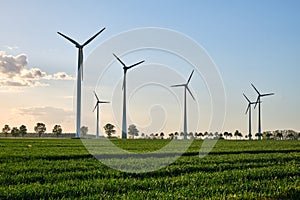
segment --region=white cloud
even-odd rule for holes
[[[28,63],[26,54],[21,54],[16,56],[8,55],[4,52],[0,50],[0,86],[5,87],[30,87],[45,86],[49,85],[40,81],[41,80],[74,80],[74,78],[64,72],[58,72],[52,75],[50,75],[38,68],[33,68],[25,69]]]
[[[73,77],[69,75],[64,72],[57,72],[59,73],[55,73],[52,77],[52,79],[59,80],[74,80],[74,78]]]
[[[39,69],[37,68],[32,68],[28,70],[26,69],[22,70],[20,74],[20,77],[26,79],[34,79],[38,80],[44,78],[48,77],[47,76],[47,74]]]

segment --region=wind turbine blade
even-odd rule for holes
[[[100,103],[109,103],[111,102],[105,101],[97,101]]]
[[[194,101],[195,99],[193,95],[187,85],[186,88],[192,97]]]
[[[60,35],[74,44],[75,44],[76,47],[79,47],[81,45],[79,43],[67,36],[59,32],[56,32]]]
[[[94,112],[98,105],[98,102],[97,102],[93,110],[93,112]]]
[[[128,67],[124,64],[126,63],[121,62],[123,61],[113,53],[114,57],[123,65],[123,67],[127,68]]]
[[[274,95],[274,93],[270,93],[266,94],[262,94],[261,97],[266,96]]]
[[[250,104],[251,102],[243,92],[243,95]]]
[[[260,96],[258,96],[257,101],[255,103],[254,109],[255,109],[258,103],[262,103],[260,101]]]
[[[98,103],[99,101],[99,99],[95,91],[93,91],[95,96],[97,100]]]
[[[261,94],[259,92],[253,84],[251,84],[252,86],[259,95]]]
[[[89,43],[102,32],[106,29],[104,28],[101,30],[88,40],[81,46],[83,47],[85,46]]]
[[[187,82],[187,85],[189,83],[194,72],[194,69],[191,73]]]
[[[128,67],[128,69],[132,68],[138,65],[143,63],[144,62],[146,61],[144,60],[142,61],[141,61]]]
[[[187,85],[185,84],[180,84],[176,85],[172,85],[171,87],[182,87]]]
[[[249,103],[246,110],[245,114],[247,114],[250,108],[251,109],[250,107],[252,105]]]

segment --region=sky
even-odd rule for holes
[[[187,98],[188,110],[188,131],[228,131],[232,132],[237,129],[244,133],[248,132],[248,117],[245,113],[247,103],[242,94],[245,93],[253,102],[258,97],[251,86],[252,82],[261,93],[275,92],[274,96],[262,98],[262,130],[291,129],[300,131],[299,115],[300,111],[300,92],[299,88],[300,60],[300,2],[296,0],[283,1],[279,0],[248,1],[232,0],[227,1],[207,0],[181,1],[177,0],[153,1],[140,1],[136,0],[118,1],[114,0],[110,1],[39,1],[35,0],[21,1],[14,0],[8,1],[1,0],[0,63],[0,128],[7,124],[13,127],[25,124],[30,132],[37,122],[44,122],[49,133],[55,124],[61,124],[64,132],[75,132],[77,49],[55,32],[59,31],[82,43],[105,26],[106,30],[84,48],[83,112],[82,125],[88,126],[91,134],[95,132],[95,113],[92,112],[95,105],[91,91],[96,90],[100,98],[112,102],[106,105],[101,105],[100,126],[109,123],[115,124],[120,135],[122,108],[122,68],[109,51],[100,55],[103,46],[120,34],[133,30],[151,27],[174,31],[189,38],[202,47],[206,58],[210,58],[213,64],[206,67],[215,67],[220,75],[226,100],[222,102],[226,108],[226,112],[222,118],[222,127],[215,127],[211,122],[214,111],[219,107],[214,107],[212,97],[203,74],[195,72],[189,86],[195,98],[195,102],[188,94]],[[195,67],[181,58],[169,52],[150,49],[144,49],[119,55],[127,65],[146,59],[144,64],[129,71],[127,77],[128,124],[136,124],[140,132],[149,133],[182,131],[183,127],[183,88],[169,88],[170,85],[184,83]],[[252,130],[257,132],[257,109],[252,112]],[[118,52],[131,41],[123,41],[111,46]],[[106,63],[97,58],[108,54]],[[196,51],[188,53],[193,58],[198,56]],[[143,40],[143,34],[135,40]],[[98,74],[106,68],[105,74]],[[184,42],[177,45],[184,46]]]

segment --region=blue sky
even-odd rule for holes
[[[0,92],[1,104],[0,125],[9,124],[13,126],[27,125],[31,131],[36,121],[43,121],[49,126],[48,131],[57,123],[61,123],[65,130],[71,132],[75,130],[74,105],[75,83],[72,79],[75,75],[77,53],[75,48],[56,34],[57,30],[63,32],[81,43],[102,28],[107,27],[104,32],[85,48],[85,59],[100,44],[118,33],[141,27],[158,27],[171,29],[182,33],[192,38],[204,48],[218,67],[223,80],[227,98],[226,106],[227,110],[224,126],[224,130],[233,131],[237,129],[247,133],[247,117],[244,113],[246,108],[246,102],[241,94],[245,93],[255,101],[256,95],[249,83],[254,83],[261,92],[276,92],[275,96],[263,99],[263,130],[288,129],[300,130],[299,116],[300,110],[299,102],[300,96],[298,78],[300,71],[300,38],[299,1],[273,1],[269,0],[259,1],[240,1],[236,0],[224,1],[136,1],[13,1],[1,1],[1,16],[0,49],[3,55],[16,57],[21,54],[26,55],[28,72],[33,73],[32,68],[36,68],[45,73],[43,77],[34,80],[40,84],[18,87],[1,85]],[[192,131],[205,131],[208,127],[209,120],[204,117],[210,115],[210,110],[201,104],[203,110],[196,114],[190,113],[190,118],[197,118],[198,114],[203,122],[199,128],[194,128],[193,121],[189,123]],[[119,122],[111,117],[108,108],[103,107],[101,124],[109,122],[118,124]],[[253,131],[257,126],[257,110],[253,114]],[[94,114],[87,118],[91,123],[89,132],[93,132]],[[190,68],[182,71],[182,76],[189,76]],[[2,81],[6,81],[7,75],[2,71],[0,75]],[[181,118],[171,118],[173,123],[180,124]],[[64,72],[64,78],[55,78],[58,72]],[[178,97],[182,102],[182,93],[176,91]],[[193,110],[193,102],[189,98],[190,110]],[[190,85],[197,90],[195,79]],[[175,131],[174,128],[166,127],[164,131]],[[207,94],[202,93],[204,105]],[[155,119],[159,116],[154,109],[153,114]],[[131,112],[139,114],[133,106]],[[103,94],[103,99],[111,96]],[[160,131],[160,127],[154,130],[146,131]],[[201,92],[195,91],[200,98]],[[122,74],[120,70],[118,76],[120,79]],[[129,58],[128,62],[134,61]]]

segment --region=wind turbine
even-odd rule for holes
[[[258,135],[259,133],[258,138],[258,140],[261,140],[261,134],[262,136],[261,129],[261,102],[260,98],[266,96],[274,95],[274,93],[269,93],[261,94],[256,88],[253,84],[251,84],[254,89],[257,93],[258,95],[257,100],[254,107],[255,109],[258,103]]]
[[[123,65],[124,76],[123,81],[123,110],[122,127],[122,139],[127,139],[127,127],[126,110],[126,76],[127,70],[132,68],[145,62],[144,60],[141,61],[132,65],[128,66],[126,66],[122,60],[114,54],[113,54],[116,59]]]
[[[194,70],[193,70],[190,75],[187,82],[184,84],[173,85],[170,87],[184,87],[184,138],[186,141],[187,137],[187,112],[186,97],[187,91],[188,91],[193,99],[194,101],[195,99],[193,95],[188,87],[188,85],[194,72]]]
[[[100,101],[95,91],[94,90],[94,94],[95,96],[97,101],[95,106],[93,110],[93,113],[97,107],[97,114],[96,129],[96,138],[99,138],[99,104],[107,103],[111,103],[107,101]]]
[[[248,134],[249,140],[253,139],[250,137],[252,137],[251,128],[251,105],[255,104],[257,102],[251,102],[244,93],[243,95],[246,99],[248,102],[248,104],[245,114],[249,113],[249,136]]]
[[[104,28],[101,30],[92,37],[89,39],[84,43],[82,45],[77,42],[69,37],[59,32],[56,32],[60,35],[75,45],[76,48],[78,48],[78,58],[77,85],[77,103],[76,122],[76,137],[80,138],[80,131],[81,113],[81,82],[83,79],[83,48],[88,44],[103,31],[106,29]]]

